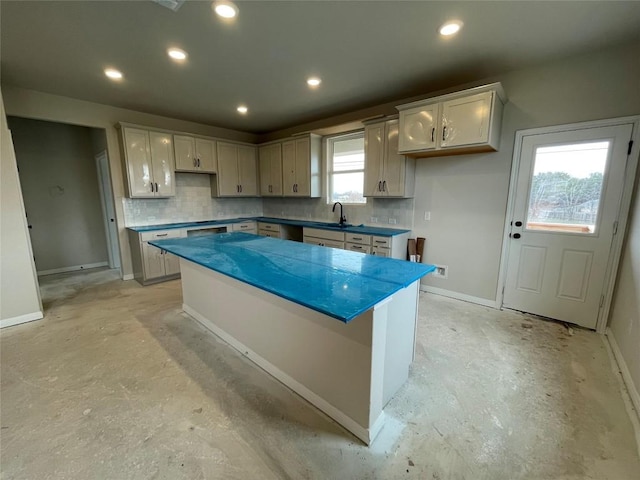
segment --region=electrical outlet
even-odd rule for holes
[[[397,222],[398,221],[394,218],[389,218],[388,223],[391,224],[396,224]]]
[[[426,221],[430,221],[430,217],[431,217],[430,211],[425,211],[424,216],[424,220]]]
[[[378,218],[376,217],[370,217],[370,222],[373,223],[378,223]]]
[[[444,265],[434,265],[436,266],[436,270],[430,274],[434,277],[442,279],[447,279],[448,277],[448,266]]]

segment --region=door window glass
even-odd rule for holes
[[[531,185],[526,228],[530,230],[539,230],[591,234],[595,233],[605,170],[610,146],[609,140],[596,142],[538,147],[535,153],[535,160]]]

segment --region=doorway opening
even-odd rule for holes
[[[106,146],[106,133],[103,129],[9,116],[8,122],[12,135],[36,268],[38,276],[98,268],[120,269],[120,258],[114,200]]]

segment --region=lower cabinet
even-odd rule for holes
[[[140,283],[144,285],[179,277],[180,273],[178,257],[167,252],[148,243],[148,241],[169,238],[177,238],[186,236],[186,232],[180,229],[143,232],[138,232],[131,230],[128,231],[133,263],[134,278]]]

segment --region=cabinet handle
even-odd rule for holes
[[[158,183],[155,183],[155,190],[157,194],[159,192]]]
[[[443,126],[443,133],[442,140],[445,141],[446,139],[446,126],[447,125]]]
[[[242,185],[240,185],[239,188],[239,192],[242,192]]]
[[[378,191],[382,191],[382,181],[379,181],[378,186]]]
[[[151,191],[153,194],[154,190],[154,185],[152,181],[151,183]]]
[[[363,239],[360,237],[352,237],[353,240],[357,240],[361,241]]]
[[[386,191],[386,181],[387,180],[383,181],[383,191]]]
[[[165,233],[163,234],[157,234],[154,236],[159,237],[165,237],[169,234]]]
[[[431,138],[431,142],[433,143],[434,141],[435,127],[432,127]]]
[[[384,241],[376,240],[375,243],[383,244],[387,242]]]
[[[200,167],[200,159],[198,159],[200,158],[196,159],[197,165],[197,167]]]

